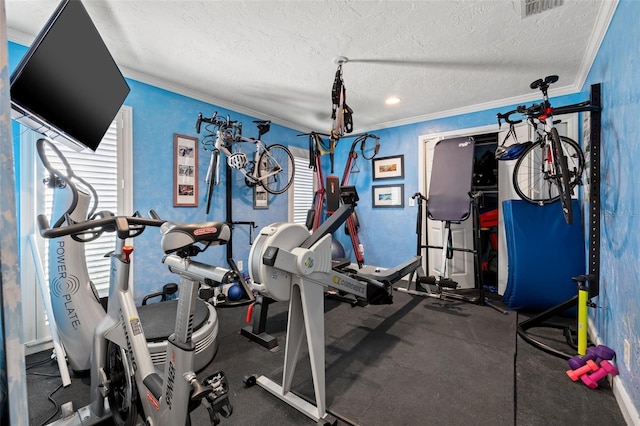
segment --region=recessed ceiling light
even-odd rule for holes
[[[385,100],[385,103],[388,105],[394,105],[400,103],[400,98],[393,96],[391,96]]]

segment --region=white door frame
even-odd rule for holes
[[[426,157],[428,153],[427,145],[432,142],[448,138],[471,136],[480,134],[495,133],[499,131],[498,124],[485,126],[429,134],[419,136],[419,192],[426,195],[428,190],[427,185],[427,174],[431,170],[426,170],[428,161]],[[463,277],[459,277],[461,288],[473,287],[475,284],[475,260],[472,255],[470,259],[465,257],[469,262],[465,261],[464,264],[469,266],[462,269],[467,271],[467,278]],[[441,262],[433,262],[429,260],[429,250],[423,247],[420,253],[423,257],[422,264],[426,274],[430,275],[430,270],[426,268],[427,261],[431,269],[437,270],[441,266]],[[430,232],[431,228],[427,216],[426,211],[423,211],[422,223],[426,224],[424,232]],[[473,229],[470,234],[473,235]],[[445,243],[443,242],[443,248]]]

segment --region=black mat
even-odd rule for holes
[[[163,302],[150,304],[141,306],[137,308],[144,329],[146,340],[155,342],[165,340],[169,335],[174,332],[175,326],[175,317],[177,312],[178,304],[178,300],[170,300]],[[196,308],[193,317],[193,323],[194,331],[199,329],[208,319],[209,315],[209,311],[206,303],[201,300],[196,300]]]
[[[393,305],[354,307],[329,299],[325,303],[326,365],[327,409],[345,420],[339,424],[379,425],[398,424],[469,425],[490,417],[493,425],[512,425],[515,419],[514,400],[515,315],[504,316],[489,308],[456,301],[444,301],[417,297],[395,292]],[[220,336],[220,348],[214,363],[223,368],[234,388],[236,413],[224,423],[236,425],[251,424],[271,425],[308,424],[310,420],[259,387],[242,388],[242,377],[249,373],[262,374],[281,384],[286,318],[286,304],[278,303],[271,306],[267,332],[279,338],[282,351],[273,353],[232,333]],[[292,386],[295,392],[309,399],[314,398],[308,356],[303,350]],[[225,309],[219,309],[220,322],[236,322],[238,328],[244,325]]]
[[[517,345],[517,390],[516,425],[521,426],[538,426],[543,418],[545,425],[552,426],[556,425],[581,424],[620,426],[626,425],[608,381],[600,380],[598,389],[590,389],[580,381],[574,383],[567,376],[568,363],[563,359],[549,354],[518,338]],[[557,350],[568,352],[572,351],[561,328],[534,327],[528,330],[531,336]],[[555,317],[543,324],[570,327],[575,331],[575,320],[567,317]],[[528,319],[529,315],[519,315],[519,322]]]
[[[503,315],[490,308],[457,301],[445,301],[395,293],[393,305],[354,307],[332,300],[326,300],[325,311],[327,405],[330,410],[347,419],[338,424],[379,425],[549,425],[592,424],[625,425],[611,390],[605,386],[594,391],[571,381],[565,376],[566,362],[534,348],[516,337],[517,314]],[[229,419],[222,419],[221,426],[242,425],[279,426],[313,424],[311,420],[258,386],[246,388],[241,380],[248,374],[266,375],[281,384],[281,379],[287,316],[286,303],[275,303],[270,305],[267,332],[279,338],[280,351],[272,352],[240,335],[239,331],[245,324],[246,307],[217,308],[220,325],[218,352],[211,365],[197,375],[202,378],[220,368],[228,377],[234,413]],[[58,373],[54,362],[29,369],[28,384],[31,424],[38,425],[56,410],[46,397],[60,383],[60,379],[33,374],[36,370],[48,374]],[[60,402],[74,400],[76,407],[87,404],[88,379],[72,378],[72,385],[55,393],[54,399]],[[312,397],[309,362],[303,350],[292,388],[307,398]],[[209,424],[205,409],[199,408],[192,415],[192,425]],[[48,352],[28,357],[28,364],[48,358]]]

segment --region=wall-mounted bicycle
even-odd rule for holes
[[[523,200],[540,205],[561,201],[563,214],[567,223],[571,225],[573,217],[571,199],[575,187],[582,184],[581,178],[584,167],[584,155],[578,143],[567,137],[559,135],[552,115],[574,112],[585,103],[555,108],[551,106],[547,93],[549,85],[558,81],[558,76],[553,75],[535,81],[529,86],[533,89],[540,89],[544,95],[542,103],[529,106],[521,105],[506,113],[497,115],[499,125],[504,121],[511,126],[502,144],[496,151],[496,158],[500,160],[517,160],[512,176],[514,189]],[[510,116],[516,113],[523,115],[534,131],[535,138],[534,142],[518,143],[514,126],[523,120],[511,120]],[[512,139],[516,142],[508,147],[504,146],[508,139]]]
[[[196,130],[199,135],[202,123],[206,123],[205,128],[208,132],[201,141],[204,149],[211,152],[211,157],[205,181],[207,185],[207,202],[206,213],[209,213],[214,186],[219,184],[219,166],[221,153],[227,156],[227,165],[233,169],[240,170],[244,176],[246,185],[250,187],[261,186],[269,193],[276,195],[284,193],[292,184],[294,176],[294,158],[288,148],[280,144],[265,145],[260,138],[270,130],[271,121],[265,120],[254,121],[258,129],[258,135],[257,139],[242,136],[242,123],[231,119],[218,117],[216,111],[211,118],[205,118],[200,112],[196,124]],[[252,143],[255,147],[252,159],[244,152],[241,144],[246,142]]]

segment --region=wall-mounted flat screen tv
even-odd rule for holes
[[[12,110],[12,118],[51,139],[89,148],[95,151],[128,94],[130,89],[85,8],[79,0],[63,0],[33,43],[10,77],[10,90]]]

